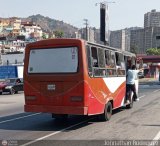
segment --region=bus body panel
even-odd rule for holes
[[[59,41],[59,39],[51,39],[53,40],[48,40],[44,41],[36,42],[27,46],[25,54],[24,78],[25,82],[24,81],[25,103],[25,111],[29,112],[33,111],[40,112],[45,112],[54,113],[65,114],[63,113],[70,114],[87,114],[88,99],[84,99],[84,69],[86,65],[83,62],[84,58],[82,57],[84,52],[82,51],[78,51],[78,59],[79,57],[78,66],[78,72],[76,73],[68,74],[70,73],[64,74],[32,74],[28,74],[28,72],[30,49],[45,48],[45,47],[52,48],[52,46],[56,47],[77,46],[82,49],[82,41],[75,39],[75,41],[69,39],[63,40],[63,39]],[[55,86],[55,90],[49,90],[48,87],[51,86]],[[27,98],[33,97],[36,96],[34,100],[28,100]],[[80,100],[76,98],[82,98],[82,101],[70,101],[73,100]],[[76,109],[73,111],[74,107]]]
[[[84,86],[85,86],[83,81],[79,82],[72,81],[74,82],[51,82],[37,83],[37,89],[32,90],[32,85],[25,83],[25,92],[27,92],[30,94],[25,94],[26,99],[26,108],[28,104],[30,107],[33,106],[37,105],[36,107],[38,108],[38,106],[40,107],[40,111],[37,109],[37,113],[38,112],[42,112],[41,109],[42,106],[47,108],[46,109],[45,112],[50,112],[50,110],[47,111],[48,107],[47,109],[48,106],[53,107],[55,106],[56,114],[57,112],[56,108],[57,110],[58,106],[60,110],[61,107],[63,111],[59,110],[59,115],[60,114],[67,113],[68,110],[64,110],[67,109],[63,107],[72,107],[71,109],[75,108],[79,109],[83,109],[85,110],[87,109],[82,107],[85,107],[88,103],[88,99],[85,99],[84,94]],[[53,91],[55,90],[47,90],[47,85],[52,85],[53,83],[56,87],[56,92]],[[33,100],[27,100],[28,99],[26,98],[31,96],[35,96],[35,99]],[[81,114],[85,112],[80,111],[80,113],[75,113],[77,114]],[[54,107],[52,110],[53,114],[54,113],[53,111]],[[27,111],[30,109],[26,110]]]
[[[125,98],[126,84],[125,79],[122,77],[120,77],[118,82],[116,78],[107,78],[109,79],[104,78],[100,78],[90,79],[90,84],[89,82],[90,87],[89,100],[89,104],[88,111],[89,115],[91,115],[97,113],[102,113],[104,112],[104,108],[105,104],[109,101],[113,101],[113,107],[114,109],[119,107],[123,106],[124,98]],[[116,80],[116,85],[115,85],[114,81],[115,82]],[[113,84],[112,88],[110,85],[112,85]]]
[[[48,113],[61,114],[65,114],[80,115],[88,115],[88,107],[78,106],[80,107],[68,106],[61,106],[45,105],[24,105],[24,110],[27,112],[37,112]]]

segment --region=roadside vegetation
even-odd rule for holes
[[[160,55],[160,48],[150,48],[146,50],[146,54],[149,55]]]

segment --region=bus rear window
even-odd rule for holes
[[[28,73],[73,73],[77,72],[78,66],[78,48],[76,47],[68,47],[64,48],[50,48],[32,49],[30,50],[29,61],[28,69]]]

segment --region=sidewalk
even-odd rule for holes
[[[143,78],[139,79],[139,84],[155,84],[160,85],[160,83],[159,79],[155,78]]]

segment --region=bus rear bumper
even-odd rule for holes
[[[62,106],[51,106],[35,105],[24,105],[24,111],[27,112],[36,112],[49,113],[60,114],[64,114],[79,115],[88,115],[88,107],[78,107]]]

